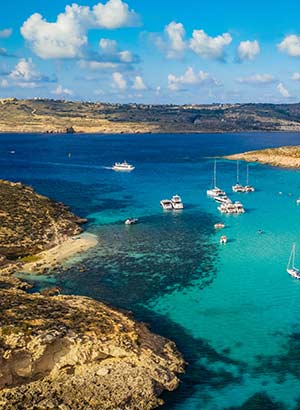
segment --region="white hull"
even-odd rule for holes
[[[126,167],[120,167],[114,166],[111,168],[115,171],[122,172],[130,172],[134,170],[136,168],[132,166],[130,167],[124,168]]]
[[[291,268],[293,269],[287,269],[287,272],[293,277],[297,279],[300,279],[300,270],[295,268]]]

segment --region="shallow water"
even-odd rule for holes
[[[270,146],[300,144],[300,134],[258,133],[254,134],[157,135],[115,136],[76,135],[60,136],[0,135],[0,156],[1,178],[18,180],[31,185],[40,192],[70,205],[73,211],[89,219],[87,230],[99,235],[99,245],[77,261],[84,270],[80,272],[71,262],[61,275],[34,281],[37,289],[47,286],[54,281],[67,293],[85,294],[133,311],[136,317],[149,323],[153,330],[175,340],[189,364],[180,389],[166,396],[165,410],[224,409],[298,409],[300,397],[300,344],[299,307],[300,283],[290,278],[285,269],[292,242],[300,242],[300,206],[296,206],[296,199],[300,194],[300,171],[282,170],[256,164],[250,166],[250,181],[257,189],[256,193],[230,195],[244,203],[247,213],[239,216],[221,216],[214,201],[206,197],[206,189],[210,187],[212,176],[212,157]],[[218,159],[218,184],[229,193],[232,185],[236,180],[234,163]],[[179,192],[185,204],[185,210],[178,212],[163,212],[159,205],[160,199],[167,198]],[[131,173],[116,173],[107,168],[115,162],[124,159],[135,164],[136,170]],[[123,222],[129,216],[141,218],[139,224],[127,227]],[[212,225],[219,221],[225,222],[226,228],[221,232],[215,232]],[[219,241],[220,234],[226,234],[229,240],[226,246],[220,246]],[[246,165],[240,164],[241,183],[245,182]]]

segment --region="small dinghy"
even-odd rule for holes
[[[125,221],[125,225],[132,225],[138,223],[138,219],[136,218],[129,218]]]
[[[214,223],[214,228],[217,229],[221,229],[225,228],[225,224],[223,223],[216,223],[215,225]]]
[[[296,244],[294,243],[292,247],[291,253],[289,259],[287,267],[287,272],[293,277],[297,279],[300,279],[300,269],[296,268],[295,265],[295,258],[296,248]]]
[[[227,236],[223,235],[224,236],[221,236],[220,240],[220,244],[226,244],[227,242]]]

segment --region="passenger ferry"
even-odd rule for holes
[[[121,163],[120,162],[116,162],[112,168],[115,171],[132,171],[136,168],[133,165],[129,164],[125,161]]]

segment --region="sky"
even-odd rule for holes
[[[123,103],[171,104],[236,103],[254,102],[291,103],[300,101],[300,1],[288,0],[280,2],[255,0],[248,2],[232,0],[216,0],[212,2],[168,0],[79,0],[75,2],[64,0],[2,0],[3,4],[0,16],[0,98],[12,97],[21,98],[45,98]]]

